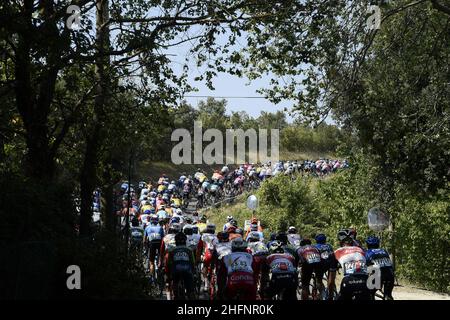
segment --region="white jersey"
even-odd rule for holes
[[[248,243],[248,248],[254,256],[257,255],[261,255],[268,254],[268,249],[266,245],[262,241],[258,241],[256,242],[252,242]]]
[[[219,260],[223,258],[225,256],[231,253],[231,242],[220,242],[216,244],[215,248]]]
[[[227,271],[228,275],[232,274],[236,272],[240,272],[253,273],[252,265],[253,259],[252,255],[246,252],[233,252],[223,257],[223,261],[227,269]]]
[[[213,250],[217,243],[218,243],[218,239],[216,235],[212,234],[204,233],[201,237],[201,239],[206,247],[210,250]]]
[[[198,246],[199,242],[201,238],[202,237],[198,234],[191,234],[193,235],[188,235],[187,238],[186,245],[190,248],[194,250],[196,250]]]
[[[301,237],[299,234],[289,234],[287,235],[288,241],[289,243],[296,248],[300,247]]]
[[[171,248],[176,247],[175,238],[175,234],[167,234],[163,239],[166,251]]]

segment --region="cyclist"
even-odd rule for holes
[[[300,245],[301,246],[297,249],[297,253],[299,258],[299,267],[301,267],[301,273],[302,295],[302,300],[308,300],[310,294],[309,289],[310,282],[314,271],[316,278],[320,270],[321,262],[320,253],[316,247],[312,246],[311,240],[307,239],[302,239]]]
[[[200,233],[203,233],[206,228],[207,224],[207,219],[205,215],[203,215],[203,217],[202,215],[196,225],[197,226]]]
[[[223,257],[217,276],[219,283],[225,283],[223,294],[223,297],[227,300],[232,300],[236,299],[241,300],[256,300],[256,286],[253,271],[253,258],[251,254],[247,252],[247,243],[241,238],[237,238],[231,241],[231,252]]]
[[[183,233],[187,236],[187,240],[186,245],[193,251],[195,259],[196,265],[200,263],[201,254],[203,246],[199,235],[198,236],[193,234],[193,229],[191,224],[186,224],[183,228]]]
[[[297,229],[293,226],[290,226],[288,229],[288,235],[287,233],[288,242],[290,245],[297,249],[300,247],[300,243],[302,239],[300,235],[297,233]]]
[[[160,268],[162,267],[169,249],[175,246],[175,235],[179,232],[181,232],[181,228],[180,225],[175,223],[169,226],[168,234],[163,237],[160,248]]]
[[[160,250],[161,246],[162,239],[164,238],[164,231],[162,227],[158,223],[158,216],[154,215],[150,217],[150,225],[146,227],[144,234],[144,243],[146,244],[149,262],[149,269],[152,276],[154,275],[155,266],[155,262],[156,256]]]
[[[144,229],[139,225],[139,221],[136,217],[135,219],[132,219],[131,224],[130,232],[131,236],[130,238],[131,242],[131,248],[136,249],[140,249],[142,246],[144,235]]]
[[[220,271],[221,261],[223,257],[230,253],[231,253],[231,243],[229,240],[229,234],[226,232],[222,231],[217,233],[218,242],[215,246],[214,251],[213,262],[216,267],[216,273],[217,275]],[[217,282],[218,290],[218,294],[219,300],[223,298],[222,294],[224,291],[225,284],[222,280]]]
[[[262,275],[261,279],[264,283],[261,285],[266,288],[264,295],[265,299],[272,299],[277,295],[281,295],[281,298],[285,300],[297,300],[297,296],[296,294],[298,283],[298,276],[296,266],[296,262],[294,258],[291,254],[285,253],[282,242],[275,240],[270,245],[269,252],[262,269]]]
[[[223,231],[226,231],[227,230],[230,225],[231,227],[231,221],[234,220],[233,216],[229,215],[231,216],[227,216],[227,221],[224,225],[223,227]]]
[[[341,300],[350,300],[354,299],[359,300],[370,300],[371,296],[367,284],[368,275],[365,254],[361,248],[355,245],[354,236],[351,229],[343,229],[338,232],[338,239],[340,244],[340,248],[336,249],[334,253],[334,258],[332,261],[332,268],[337,270],[338,263],[343,269],[343,274],[344,276],[341,282],[340,291],[338,299]],[[332,273],[334,281],[335,273]]]
[[[167,281],[169,284],[170,291],[173,292],[173,299],[178,300],[183,297],[184,293],[178,290],[180,282],[184,283],[184,288],[186,291],[188,299],[193,300],[194,298],[194,285],[193,276],[195,261],[193,253],[186,245],[187,236],[183,232],[179,232],[174,235],[175,246],[170,248],[166,257],[165,270],[167,277]]]
[[[229,170],[229,167],[226,165],[222,167],[221,172],[224,176],[225,175],[228,174]]]
[[[145,228],[146,228],[149,222],[150,216],[151,218],[151,212],[153,212],[149,209],[147,209],[140,215],[139,216],[139,220],[144,229]]]
[[[297,267],[299,259],[296,248],[289,244],[287,234],[284,232],[278,232],[276,236],[276,240],[280,241],[285,252],[293,256],[295,260],[295,264]]]
[[[321,257],[321,266],[316,274],[317,279],[323,279],[324,273],[328,272],[327,282],[328,290],[328,297],[327,295],[328,300],[333,299],[333,294],[335,290],[335,284],[330,274],[336,271],[331,268],[331,262],[333,258],[334,253],[333,249],[331,245],[327,243],[326,235],[322,234],[317,234],[315,237],[316,244],[315,246],[320,253]],[[323,289],[323,284],[320,280],[318,284],[319,286],[319,291],[322,295]]]
[[[347,230],[349,230],[351,238],[353,239],[354,245],[360,247],[362,250],[363,248],[362,243],[358,240],[357,239],[357,233],[356,228],[352,227],[351,227]]]
[[[378,237],[374,236],[369,236],[366,240],[367,248],[368,248],[365,254],[367,265],[370,266],[379,267],[381,272],[381,282],[385,299],[389,300],[393,300],[392,293],[394,285],[394,272],[392,262],[388,253],[385,249],[380,248],[380,241]],[[373,299],[375,298],[376,289],[372,291]]]
[[[218,242],[217,236],[215,235],[216,227],[214,224],[208,224],[204,232],[201,236],[201,240],[203,243],[203,247],[202,260],[203,264],[202,273],[204,277],[205,281],[205,291],[207,291],[209,287],[209,282],[212,270],[211,269],[215,247]]]
[[[237,238],[242,238],[242,236],[241,234],[237,232],[237,229],[235,225],[231,225],[226,231],[229,235],[230,242],[231,241]]]
[[[166,221],[168,218],[169,217],[164,204],[163,204],[159,206],[159,209],[156,214],[157,214],[158,218],[162,221]]]
[[[261,281],[262,270],[262,266],[265,264],[266,258],[269,252],[268,248],[264,243],[262,238],[259,232],[251,232],[248,236],[246,241],[248,242],[248,251],[252,254],[254,262],[254,276],[256,285],[259,290],[260,297],[263,298],[265,290],[263,284],[267,283],[267,281]]]

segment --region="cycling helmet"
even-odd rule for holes
[[[366,240],[367,247],[370,249],[375,248],[379,248],[380,243],[380,239],[378,237],[374,236],[369,236]]]
[[[146,209],[144,212],[144,214],[151,214],[151,210],[150,209]]]
[[[199,222],[206,223],[207,222],[207,218],[204,214],[199,220],[201,221]]]
[[[192,222],[192,218],[188,217],[185,218],[185,223],[190,225],[191,223],[192,225],[193,220]]]
[[[341,229],[338,233],[338,240],[342,243],[349,243],[349,244],[353,243],[353,238],[351,230],[347,229]]]
[[[177,246],[180,245],[185,245],[187,240],[187,235],[182,232],[178,232],[175,236],[175,242]]]
[[[177,223],[172,224],[169,228],[169,233],[175,233],[181,232],[181,225]],[[171,231],[172,229],[172,232]]]
[[[199,232],[199,228],[197,226],[193,225],[192,226],[193,234],[198,234]]]
[[[247,247],[247,243],[241,238],[240,237],[235,239],[231,241],[231,247],[233,252],[240,251],[246,251]]]
[[[235,226],[233,227],[237,228],[238,224],[236,220],[234,220],[234,219],[230,221],[231,226]]]
[[[315,239],[318,244],[325,244],[327,240],[326,235],[324,234],[319,234],[315,236]]]
[[[278,234],[276,236],[276,240],[280,241],[283,245],[286,245],[288,241],[287,234],[284,232],[278,232]]]
[[[294,226],[290,226],[288,229],[288,233],[291,234],[296,234],[297,232],[296,228]]]
[[[139,221],[137,217],[135,216],[134,216],[131,221],[132,226],[135,227],[139,226]]]
[[[229,234],[227,232],[221,231],[222,232],[218,232],[217,237],[220,243],[221,242],[228,242],[229,240]]]
[[[257,242],[261,240],[260,238],[260,234],[257,232],[250,232],[247,238],[247,241],[250,242]]]
[[[151,224],[155,225],[158,224],[158,216],[154,215],[152,215],[150,219]]]
[[[312,244],[310,239],[305,238],[300,241],[300,246],[310,245]]]
[[[280,241],[276,240],[271,242],[269,247],[269,251],[271,254],[276,253],[284,253],[284,248],[283,250],[282,243]]]
[[[183,229],[183,233],[187,235],[192,235],[193,233],[192,225],[188,224],[184,226]]]
[[[233,220],[233,216],[227,216],[227,222],[231,222]]]
[[[175,216],[171,218],[170,223],[171,224],[179,224],[181,220],[179,216]]]
[[[353,240],[356,240],[357,233],[356,229],[357,228],[351,227],[348,229]]]
[[[214,234],[215,234],[216,226],[213,224],[209,224],[206,226],[205,233]]]

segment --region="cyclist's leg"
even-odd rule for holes
[[[328,271],[328,277],[327,281],[328,289],[328,300],[332,300],[335,295],[337,295],[335,281],[336,275],[336,271],[334,268],[330,268]]]
[[[324,299],[323,298],[324,292],[324,288],[323,279],[325,271],[325,267],[322,262],[321,264],[317,266],[315,270],[316,278],[316,283],[317,293],[320,300]]]
[[[189,272],[183,272],[182,275],[186,292],[187,298],[190,300],[195,300],[195,296],[194,281],[193,274]]]
[[[392,292],[393,292],[394,285],[395,281],[393,269],[391,268],[383,268],[381,271],[381,276],[383,287],[383,291],[385,299],[392,300],[393,300]]]
[[[306,263],[302,265],[301,279],[302,287],[302,300],[308,300],[310,294],[309,287],[312,276],[313,271],[313,267]]]

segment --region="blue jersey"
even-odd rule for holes
[[[392,268],[392,262],[387,251],[384,249],[379,248],[381,249],[368,249],[365,253],[367,265],[372,265],[377,266],[381,268],[387,267]]]
[[[318,249],[320,253],[325,252],[333,253],[334,251],[331,245],[329,244],[315,244],[314,246]]]
[[[159,241],[157,240],[161,241],[164,237],[164,232],[163,228],[159,225],[149,225],[145,230],[145,235],[149,240],[150,241],[155,241],[153,240]]]
[[[168,213],[164,210],[159,210],[157,213],[158,218],[160,219],[164,219],[168,218]]]

